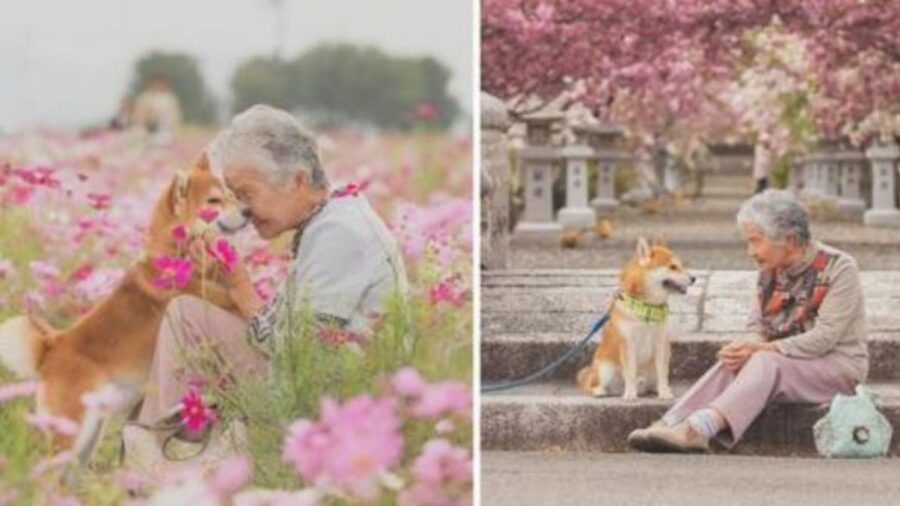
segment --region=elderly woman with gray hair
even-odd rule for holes
[[[176,410],[194,371],[184,370],[183,351],[211,348],[232,377],[263,372],[273,351],[273,341],[280,326],[285,323],[285,309],[295,308],[301,300],[317,321],[353,334],[367,334],[383,311],[386,297],[407,294],[406,270],[394,238],[362,194],[349,191],[333,191],[324,172],[313,136],[302,129],[290,113],[258,104],[233,118],[230,127],[215,139],[209,150],[214,168],[244,208],[236,215],[220,217],[219,227],[226,232],[252,223],[261,238],[271,240],[293,231],[289,274],[273,300],[266,304],[255,291],[245,266],[240,261],[227,277],[228,292],[239,314],[230,313],[201,299],[186,295],[177,297],[167,306],[156,347],[145,396],[138,415],[138,423],[155,424]]]
[[[737,443],[764,408],[771,402],[824,403],[838,393],[850,394],[857,383],[864,381],[868,370],[864,303],[857,262],[848,254],[811,239],[806,211],[789,191],[767,190],[744,202],[738,213],[737,222],[747,243],[749,255],[759,266],[756,300],[748,326],[755,334],[754,338],[732,342],[720,350],[718,362],[668,410],[661,420],[647,428],[636,430],[629,435],[628,444],[636,450],[654,452],[704,452],[709,450],[709,441],[715,438],[729,449]]]

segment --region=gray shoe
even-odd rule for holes
[[[653,452],[653,447],[649,438],[650,434],[669,427],[661,420],[658,420],[648,427],[634,430],[628,435],[627,442],[628,446],[633,449],[642,452]]]
[[[674,427],[666,427],[650,430],[646,436],[648,452],[667,453],[708,453],[710,450],[709,443],[709,439],[697,433],[686,422],[682,422]]]

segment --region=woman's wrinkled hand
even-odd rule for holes
[[[741,369],[746,361],[755,353],[759,351],[776,351],[777,349],[773,343],[747,340],[737,340],[727,345],[720,350],[718,354],[718,358],[725,366],[728,369],[735,372]]]

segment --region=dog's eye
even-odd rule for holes
[[[677,270],[677,266],[674,264],[672,264],[669,266],[670,270],[674,270],[673,271]]]
[[[207,200],[208,205],[209,204],[215,205],[219,205],[222,203],[222,199],[217,197],[212,197]]]

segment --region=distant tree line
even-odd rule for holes
[[[447,91],[451,73],[442,63],[431,57],[395,57],[373,47],[360,47],[348,44],[322,44],[291,59],[256,57],[241,62],[231,78],[231,113],[239,111],[255,103],[265,103],[292,111],[319,127],[351,123],[381,128],[404,130],[419,126],[442,129],[449,128],[460,113],[460,105]],[[190,55],[167,52],[150,52],[136,62],[130,89],[131,97],[139,92],[155,77],[165,78],[181,104],[185,120],[191,123],[207,124],[215,122],[223,108],[205,83],[197,60]]]

